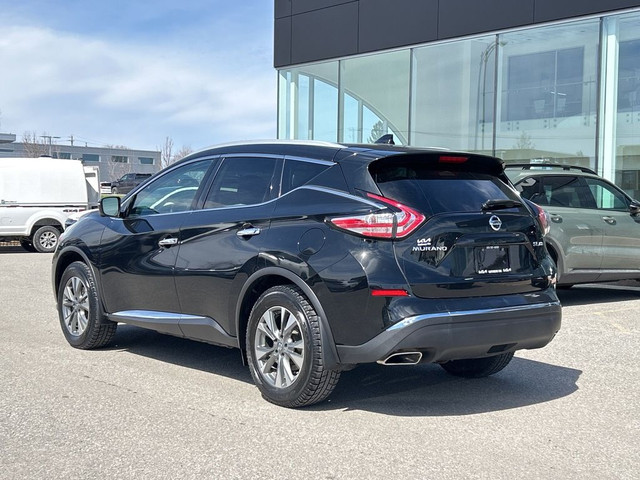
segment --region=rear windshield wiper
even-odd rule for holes
[[[522,202],[517,200],[503,199],[495,199],[493,200],[489,200],[485,202],[482,206],[482,210],[485,211],[497,210],[515,208],[519,208],[523,206]]]

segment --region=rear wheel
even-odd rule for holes
[[[35,252],[37,251],[31,241],[27,239],[20,239],[20,244],[24,250],[28,251],[29,252]]]
[[[44,253],[50,253],[54,251],[58,243],[60,232],[58,229],[52,226],[46,225],[37,229],[32,238],[33,247],[39,252]]]
[[[497,373],[506,367],[514,356],[513,352],[490,357],[469,359],[457,360],[451,361],[441,364],[442,368],[452,375],[469,378],[479,378],[488,376]]]
[[[341,372],[326,369],[323,362],[320,320],[315,310],[299,289],[291,286],[277,286],[266,291],[258,300],[252,309],[247,327],[247,357],[252,376],[263,397],[270,402],[285,407],[300,407],[317,403],[328,397],[335,387]]]
[[[63,333],[69,344],[76,348],[83,349],[99,348],[109,343],[115,334],[117,323],[101,320],[102,312],[95,282],[91,269],[83,262],[74,262],[67,267],[61,279],[58,291],[57,301],[59,318]]]

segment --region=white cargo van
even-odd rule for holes
[[[0,240],[18,240],[27,251],[52,252],[55,248],[68,216],[73,213],[92,208],[99,202],[100,194],[99,172],[97,167],[85,167],[80,160],[55,159],[47,157],[38,158],[0,158]]]

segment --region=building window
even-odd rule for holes
[[[396,143],[408,144],[410,71],[410,50],[378,54],[340,61],[340,90],[342,101],[341,123],[342,129],[339,140],[360,143],[373,143],[381,136],[390,132],[394,133]]]
[[[155,162],[154,158],[150,157],[138,157],[138,160],[140,164],[145,165],[154,165],[155,163]]]
[[[495,58],[499,46],[495,35],[417,48],[413,49],[411,100],[411,144],[417,146],[448,148],[458,150],[467,150],[491,153],[493,148],[493,131],[495,87]]]
[[[583,107],[583,81],[584,47],[577,47],[565,49],[511,56],[508,60],[506,116],[507,121],[525,120],[539,118],[548,118],[567,117],[581,114]]]
[[[633,198],[640,199],[640,14],[636,13],[612,17],[612,21],[617,23],[618,56],[617,69],[617,101],[613,101],[617,108],[610,133],[613,137],[610,150],[604,155],[603,172],[606,177],[614,180]],[[607,156],[610,156],[614,166],[607,168]],[[612,169],[615,176],[611,178]]]
[[[54,152],[52,156],[53,158],[64,159],[70,159],[72,158],[71,153],[63,152]]]
[[[85,162],[99,162],[100,160],[100,156],[96,154],[88,154],[86,153],[82,155],[82,160]]]
[[[600,36],[600,21],[595,19],[535,28],[498,35],[499,54],[497,83],[501,86],[500,93],[496,99],[495,154],[508,162],[530,162],[533,158],[596,168],[596,114],[598,107],[598,72]]]
[[[114,163],[129,163],[129,159],[128,156],[111,155],[111,161]]]
[[[334,141],[338,140],[338,62],[334,61],[281,71],[279,78],[279,138]]]

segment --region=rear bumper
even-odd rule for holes
[[[523,349],[541,348],[548,344],[561,327],[561,304],[557,301],[550,302],[477,310],[459,311],[410,316],[398,322],[364,344],[356,346],[336,346],[342,364],[370,363],[383,360],[393,353],[407,351],[421,351],[423,362],[442,362],[459,359],[481,357]]]

